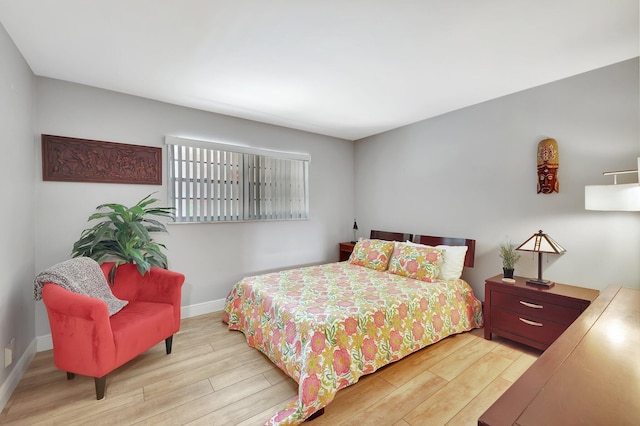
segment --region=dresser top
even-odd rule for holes
[[[497,284],[506,288],[515,288],[534,293],[552,294],[576,299],[585,300],[592,302],[599,294],[599,290],[558,283],[554,283],[551,287],[542,286],[533,284],[527,284],[526,281],[531,278],[516,276],[514,276],[515,283],[509,283],[501,281],[504,275],[500,274],[487,279],[487,283]]]

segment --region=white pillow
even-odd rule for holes
[[[438,277],[439,279],[446,280],[457,279],[461,277],[463,271],[465,258],[468,247],[466,246],[457,246],[439,245],[434,248],[442,249],[444,252],[444,259],[443,263],[440,267],[440,273]],[[406,241],[406,244],[417,246],[429,247],[433,247],[426,245],[414,243],[410,241]]]

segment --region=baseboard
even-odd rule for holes
[[[219,311],[223,311],[225,303],[225,299],[219,299],[211,301],[187,306],[181,306],[181,317],[184,319]]]
[[[0,410],[3,410],[10,397],[24,375],[36,353],[36,340],[34,339],[19,359],[0,388]]]
[[[181,318],[183,319],[197,316],[219,311],[223,310],[225,302],[225,298],[192,305],[190,305],[181,307]],[[39,352],[53,349],[53,346],[51,334],[36,337],[36,342],[37,352]]]
[[[49,334],[42,336],[38,336],[36,337],[37,347],[37,352],[40,352],[53,349],[53,346],[51,334]]]

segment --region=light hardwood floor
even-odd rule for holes
[[[166,356],[163,342],[108,375],[105,400],[96,401],[93,378],[77,376],[71,381],[53,365],[52,351],[38,353],[0,415],[0,424],[38,425],[261,425],[297,392],[297,384],[278,369],[258,351],[248,346],[242,333],[227,330],[219,312],[183,320],[181,331],[174,338],[172,355]],[[537,359],[541,352],[503,339],[485,340],[480,329],[445,339],[361,379],[358,383],[340,391],[323,415],[306,424],[312,426],[347,424],[382,425],[475,425],[479,416]]]

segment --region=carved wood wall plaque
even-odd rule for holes
[[[42,157],[43,181],[62,181],[139,184],[162,185],[162,148],[82,139],[42,134]]]

